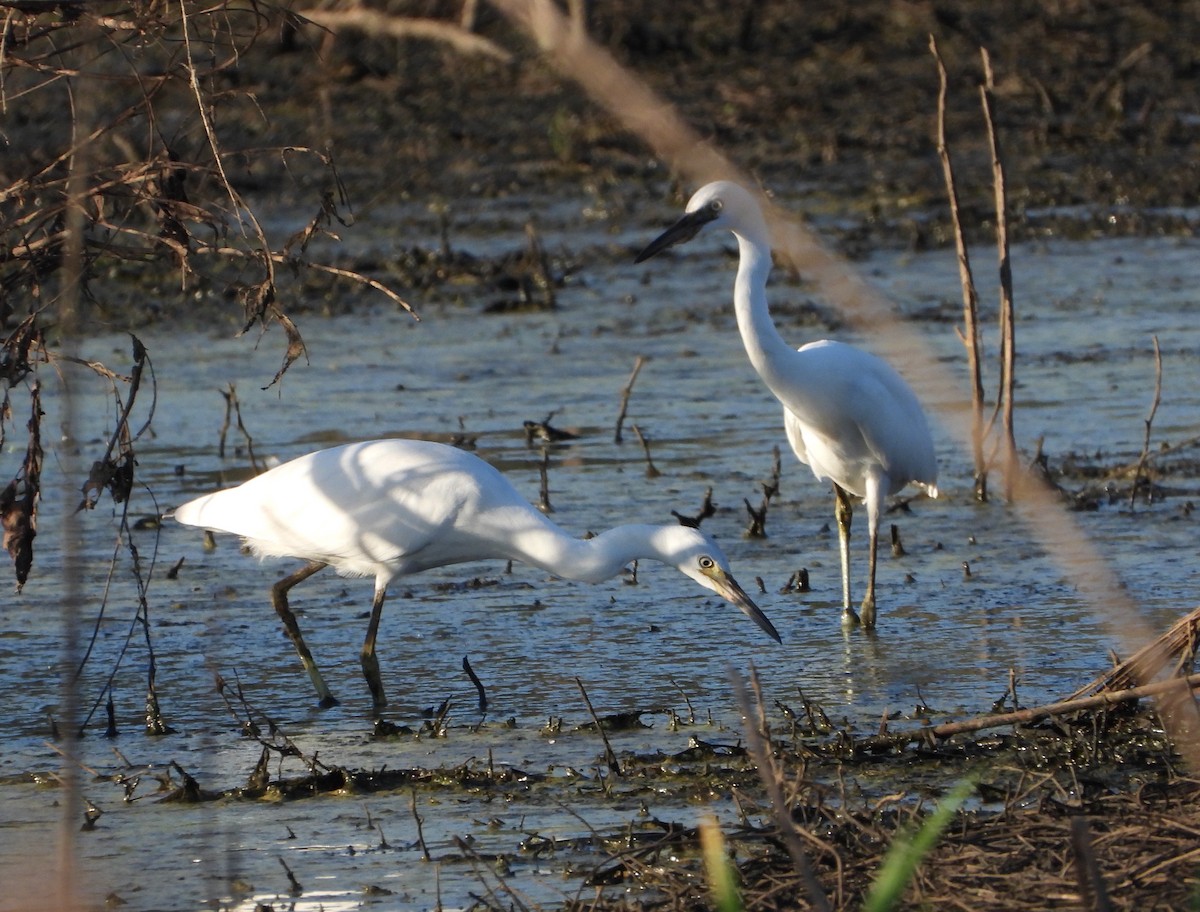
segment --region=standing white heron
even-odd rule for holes
[[[667,564],[736,605],[777,642],[778,631],[731,576],[726,555],[705,532],[678,525],[621,525],[585,541],[573,538],[526,501],[501,473],[482,459],[454,447],[429,441],[386,439],[339,446],[298,457],[236,487],[205,495],[175,509],[174,518],[182,524],[238,535],[261,557],[296,557],[308,564],[273,585],[271,600],[324,706],[337,704],[313,660],[286,599],[290,589],[328,565],[346,577],[374,577],[376,591],[360,661],[377,709],[386,703],[374,644],[387,588],[396,578],[441,566],[483,559],[511,559],[530,564],[563,578],[594,583],[616,576],[632,560],[649,559]]]
[[[817,478],[832,480],[841,556],[844,624],[860,621],[851,604],[849,546],[853,496],[866,501],[870,544],[867,588],[861,606],[861,623],[868,628],[876,624],[875,580],[878,527],[883,499],[913,482],[936,498],[937,463],[926,417],[913,390],[891,366],[877,356],[850,345],[828,340],[808,343],[795,350],[782,339],[769,314],[765,288],[772,263],[769,228],[760,205],[745,188],[726,180],[704,185],[688,202],[685,215],[647,246],[635,260],[641,262],[673,245],[691,240],[704,226],[728,228],[738,240],[739,262],[734,288],[734,305],[739,330],[750,361],[764,382],[784,407],[784,423],[788,440],[800,461],[810,466]]]

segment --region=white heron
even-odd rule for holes
[[[832,480],[842,567],[843,623],[860,621],[851,604],[849,548],[853,496],[866,502],[870,544],[867,588],[861,606],[861,623],[868,628],[876,624],[875,580],[878,527],[883,499],[913,482],[936,498],[937,463],[926,417],[913,390],[892,367],[879,357],[851,345],[829,340],[808,343],[795,350],[783,340],[770,317],[765,288],[772,263],[769,229],[761,207],[749,191],[734,182],[716,181],[701,188],[691,198],[682,217],[642,251],[635,262],[641,262],[671,246],[692,239],[704,226],[725,227],[735,235],[739,249],[739,262],[734,288],[734,305],[739,330],[750,361],[764,382],[784,407],[784,424],[788,440],[800,461],[810,466],[817,478]]]
[[[632,560],[647,559],[670,565],[737,606],[778,642],[778,631],[733,578],[722,549],[702,531],[678,525],[621,525],[586,540],[573,538],[526,501],[498,470],[478,457],[449,445],[420,440],[386,439],[345,445],[300,456],[238,486],[199,497],[175,509],[174,518],[182,524],[238,535],[261,557],[296,557],[308,563],[272,586],[272,602],[324,706],[337,704],[315,664],[287,601],[289,590],[328,565],[344,576],[375,578],[374,601],[360,660],[376,707],[387,704],[374,647],[387,587],[396,578],[441,566],[482,559],[514,559],[566,579],[596,583],[615,576]]]

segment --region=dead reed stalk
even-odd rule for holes
[[[618,415],[615,423],[614,442],[618,444],[623,443],[622,428],[632,391],[638,376],[645,362],[645,357],[640,355],[636,359],[629,378],[621,393]]]
[[[1013,315],[1012,271],[1008,235],[1006,181],[994,119],[994,78],[987,49],[980,49],[984,74],[980,94],[991,158],[995,212],[1000,294],[999,323],[1000,349],[1000,374],[994,411],[986,424],[983,419],[982,342],[978,314],[978,298],[960,213],[960,203],[946,135],[945,119],[948,85],[947,72],[934,38],[931,34],[929,44],[940,77],[937,110],[937,147],[946,186],[958,260],[963,299],[964,326],[960,335],[967,352],[972,412],[971,445],[975,469],[975,498],[982,503],[988,501],[988,473],[996,454],[984,455],[984,443],[1000,417],[1002,430],[994,448],[1004,451],[1005,499],[1012,501],[1015,474],[1018,470],[1014,428],[1015,325]]]
[[[1132,509],[1135,503],[1140,482],[1144,476],[1149,455],[1150,441],[1153,422],[1161,401],[1162,387],[1162,359],[1158,338],[1156,334],[1153,338],[1153,345],[1155,357],[1155,383],[1153,400],[1148,415],[1144,421],[1145,431],[1143,445],[1135,471],[1130,493],[1130,508]],[[1147,500],[1152,500],[1151,495],[1148,491]]]
[[[947,141],[945,120],[948,89],[948,75],[934,38],[931,34],[929,41],[930,50],[935,60],[939,78],[939,90],[937,104],[937,152],[941,163],[948,196],[963,298],[963,328],[959,335],[966,349],[971,397],[971,450],[975,469],[974,492],[977,502],[988,501],[988,470],[983,447],[985,433],[983,417],[984,389],[982,379],[981,348],[981,335],[978,324],[978,298],[960,214],[960,206],[953,165]]]
[[[1000,292],[999,331],[1001,345],[1000,358],[1000,376],[997,394],[997,406],[1001,411],[1002,433],[997,445],[1003,450],[1005,471],[1005,498],[1012,501],[1015,474],[1018,470],[1014,425],[1015,353],[1015,327],[1012,276],[1008,231],[1006,180],[994,118],[994,78],[989,54],[984,47],[980,51],[985,78],[980,93],[991,155],[994,192]]]

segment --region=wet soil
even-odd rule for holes
[[[944,180],[935,145],[938,76],[928,42],[934,37],[948,70],[947,134],[956,167],[963,222],[971,239],[989,243],[994,216],[992,172],[978,88],[984,76],[979,49],[987,48],[995,76],[995,115],[1007,183],[1011,239],[1193,232],[1200,193],[1200,3],[1141,8],[1120,2],[916,3],[723,3],[704,0],[681,15],[668,5],[626,2],[592,4],[588,23],[594,39],[680,111],[689,124],[852,258],[882,248],[950,245]],[[272,247],[281,248],[332,200],[342,222],[322,222],[342,240],[328,255],[409,295],[427,296],[473,272],[445,255],[457,232],[504,211],[513,236],[530,220],[551,240],[563,219],[662,225],[653,203],[679,203],[691,189],[577,86],[556,74],[525,35],[490,5],[479,5],[474,31],[512,55],[509,61],[458,52],[439,42],[373,37],[276,22],[210,76],[214,131],[232,164],[226,175],[264,220]],[[115,285],[99,283],[96,303],[107,319],[134,309],[140,320],[193,318],[200,305],[209,319],[243,319],[227,287],[247,277],[206,264],[190,280],[192,294],[179,308],[179,274],[136,263],[114,270]],[[59,95],[36,92],[9,126],[15,174],[64,129]],[[361,305],[344,293],[329,294],[329,279],[304,272],[282,302],[290,312]],[[376,217],[396,229],[396,269],[375,251],[356,250],[354,222]],[[208,137],[194,122],[164,142],[182,161],[203,160]],[[154,99],[159,118],[187,117],[195,98],[177,89]],[[406,5],[405,14],[458,22],[461,4],[430,1]],[[222,203],[218,189],[191,176],[186,183],[192,201]],[[600,247],[570,253],[593,258],[626,254]],[[544,201],[581,201],[558,210]]]
[[[1120,2],[916,3],[703,3],[691,4],[686,17],[665,4],[595,3],[588,22],[594,38],[680,110],[692,126],[770,188],[814,214],[838,212],[845,246],[946,243],[944,183],[934,144],[938,77],[928,44],[933,35],[949,72],[947,134],[958,168],[965,224],[984,230],[993,220],[991,172],[978,89],[983,77],[980,48],[988,50],[995,75],[996,115],[1015,231],[1189,231],[1200,188],[1198,101],[1200,97],[1200,4],[1136,8]],[[576,87],[559,79],[505,19],[484,6],[478,31],[517,53],[512,63],[452,56],[441,47],[338,36],[318,68],[297,68],[297,84],[328,95],[327,118],[306,121],[314,140],[330,140],[351,186],[372,188],[367,196],[443,197],[446,201],[584,187],[611,206],[636,208],[671,184],[672,174]],[[293,135],[307,126],[288,117],[289,107],[307,93],[297,92],[280,101],[275,129]],[[365,111],[368,123],[338,115],[350,109]],[[428,12],[446,14],[445,4],[430,3]]]

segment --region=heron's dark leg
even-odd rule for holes
[[[850,535],[853,511],[851,496],[842,488],[834,482],[835,504],[835,514],[838,527],[842,575],[843,607],[842,624],[859,624],[859,618],[851,606],[850,565]]]
[[[367,634],[361,651],[361,662],[365,678],[371,691],[375,708],[380,709],[386,705],[387,701],[384,693],[378,659],[375,652],[375,644],[386,592],[386,588],[378,585],[375,592]]]
[[[272,604],[283,623],[287,634],[293,643],[305,669],[318,694],[321,708],[331,707],[338,704],[323,679],[302,636],[296,619],[288,604],[287,593],[296,585],[302,582],[327,566],[325,562],[313,561],[294,573],[280,580],[272,587],[271,594]]]

